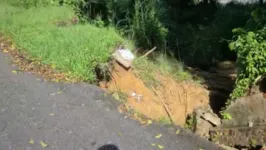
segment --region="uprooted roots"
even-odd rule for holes
[[[98,83],[99,82],[104,81],[108,82],[112,79],[112,75],[110,69],[110,65],[107,63],[101,63],[103,64],[99,64],[95,67],[95,71]]]

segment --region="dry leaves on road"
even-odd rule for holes
[[[48,144],[44,143],[46,142],[40,141],[40,144],[42,148],[44,148],[48,147]]]
[[[158,139],[162,137],[162,134],[159,134],[154,137],[157,139]]]

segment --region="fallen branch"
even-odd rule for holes
[[[188,93],[186,89],[185,89],[183,85],[183,88],[186,94],[186,100],[185,104],[186,102],[185,109],[185,117],[187,117],[187,115],[188,109],[187,111],[188,107]]]
[[[140,58],[146,57],[155,50],[158,48],[156,47],[154,47],[154,48],[150,50],[142,56]]]
[[[164,101],[164,100],[156,90],[152,85],[152,87],[153,91],[158,95],[163,105],[165,110],[167,113],[167,114],[171,121],[174,126],[174,121],[173,121],[171,113]]]

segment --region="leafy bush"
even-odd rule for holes
[[[233,31],[234,36],[233,37],[233,41],[229,44],[229,48],[237,53],[237,60],[238,74],[236,82],[236,86],[234,90],[231,95],[231,99],[235,99],[242,96],[246,94],[249,87],[256,83],[260,78],[266,74],[266,30],[265,26],[266,20],[265,13],[266,15],[266,10],[260,7],[251,12],[251,17],[247,23],[245,28],[235,28]]]
[[[237,52],[238,60],[237,58],[238,70],[238,74],[236,82],[236,87],[233,92],[231,96],[232,99],[234,99],[244,95],[247,91],[250,85],[254,84],[259,78],[265,75],[266,71],[266,28],[263,28],[263,29],[255,31],[251,31],[247,32],[240,29],[235,29],[234,32],[239,34],[235,34],[235,40],[229,44],[230,49]]]

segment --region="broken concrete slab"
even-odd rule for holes
[[[213,142],[217,142],[220,144],[232,146],[250,147],[251,146],[263,146],[266,142],[266,126],[255,126],[251,128],[249,127],[240,127],[221,129],[222,128],[215,129],[211,129],[210,132],[210,137]]]
[[[266,125],[265,118],[266,120],[266,98],[264,98],[262,93],[258,93],[253,95],[244,97],[237,99],[228,106],[224,112],[225,113],[229,113],[232,118],[231,120],[225,119],[222,120],[222,126],[226,128],[229,127],[246,127],[250,126],[250,123],[252,123],[252,126],[265,125]]]
[[[216,126],[222,125],[221,124],[221,119],[216,115],[212,113],[206,112],[208,113],[204,113],[202,116],[202,118],[208,121]]]
[[[201,118],[197,118],[197,119],[194,129],[194,133],[200,136],[208,139],[209,137],[209,131],[213,126],[207,121]]]
[[[221,120],[217,115],[213,113],[212,108],[211,110],[210,106],[207,106],[203,107],[199,107],[194,110],[194,112],[196,115],[197,116],[204,119],[204,120],[208,121],[215,126],[217,126],[221,125]]]
[[[212,128],[221,124],[221,121],[219,117],[213,113],[210,107],[198,107],[200,108],[196,108],[193,113],[194,116],[193,116],[196,120],[194,126],[194,133],[202,137],[210,138],[209,137],[209,130]]]

